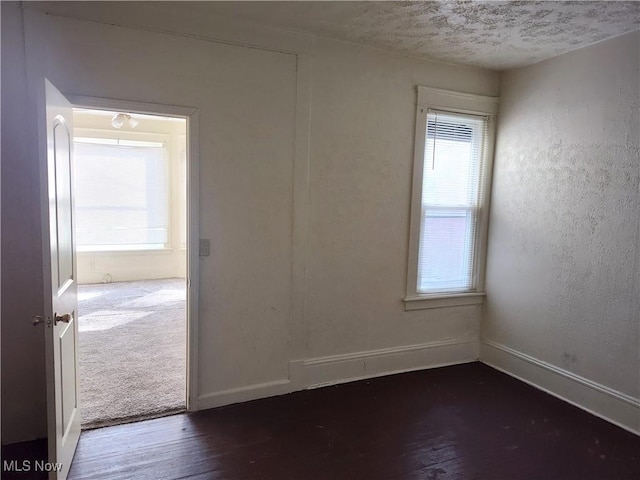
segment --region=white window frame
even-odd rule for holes
[[[498,97],[483,96],[427,87],[417,86],[416,122],[413,179],[411,202],[409,247],[406,295],[404,299],[405,310],[413,310],[482,304],[485,296],[484,284],[487,244],[488,222],[490,191],[494,151],[496,117],[498,110]],[[441,292],[432,294],[421,294],[417,292],[418,266],[418,256],[421,222],[423,173],[424,166],[427,114],[428,109],[465,114],[481,115],[487,117],[487,133],[482,162],[484,184],[481,189],[482,193],[478,218],[477,235],[474,256],[474,290],[470,292],[458,293]]]
[[[168,175],[169,181],[167,202],[169,210],[168,231],[172,232],[174,219],[170,208],[173,194],[173,186],[174,164],[171,139],[171,135],[167,133],[135,132],[127,131],[118,131],[81,127],[76,127],[74,131],[74,138],[97,139],[103,139],[111,141],[138,142],[161,145],[167,149]],[[116,245],[99,245],[90,247],[82,246],[77,246],[77,253],[81,255],[88,254],[92,255],[99,254],[146,254],[171,253],[174,247],[170,232],[168,242],[163,244],[144,244],[139,246],[127,245],[120,246]]]

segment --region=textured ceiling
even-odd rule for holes
[[[243,20],[381,48],[387,50],[429,59],[501,70],[527,65],[637,29],[640,25],[640,1],[471,1],[445,0],[440,1],[388,2],[305,2],[202,2],[183,4],[183,8],[194,9],[204,15],[235,17]]]

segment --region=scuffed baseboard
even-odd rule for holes
[[[480,361],[509,375],[548,393],[590,413],[635,434],[640,435],[640,400],[620,392],[528,355],[482,337],[480,344]]]

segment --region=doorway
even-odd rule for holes
[[[136,421],[184,411],[187,407],[188,349],[187,266],[189,261],[187,234],[187,118],[95,109],[75,108],[73,112],[76,257],[78,288],[78,311],[80,400],[83,429]]]

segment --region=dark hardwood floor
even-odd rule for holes
[[[328,479],[399,479],[445,480],[450,479],[580,479],[640,479],[640,438],[480,363],[475,363],[385,377],[308,391],[195,413],[83,432],[71,471],[70,479]]]
[[[32,480],[47,479],[47,474],[40,470],[36,470],[36,462],[46,462],[47,458],[47,439],[41,439],[33,441],[17,443],[8,445],[3,445],[1,450],[2,464],[0,479],[5,480],[19,479],[22,480]]]

